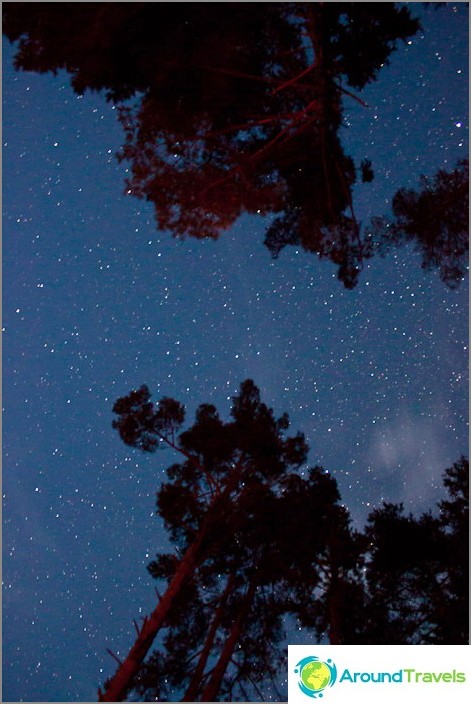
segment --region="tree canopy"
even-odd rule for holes
[[[442,475],[450,499],[439,502],[437,517],[429,512],[417,518],[404,515],[403,505],[387,504],[371,513],[366,529],[370,557],[367,570],[367,626],[365,630],[366,642],[390,644],[414,643],[445,644],[467,644],[469,637],[469,578],[467,565],[469,546],[469,466],[467,458],[463,457]]]
[[[146,453],[170,446],[181,460],[169,467],[156,495],[157,511],[176,549],[170,553],[158,553],[147,569],[158,582],[161,595],[154,611],[137,630],[137,638],[128,655],[100,694],[101,701],[117,701],[132,693],[133,697],[178,701],[250,700],[248,691],[263,699],[267,688],[279,698],[276,672],[286,655],[282,647],[291,618],[317,638],[332,643],[466,643],[468,578],[467,573],[468,460],[463,457],[443,475],[449,495],[434,512],[417,517],[404,515],[402,505],[385,504],[371,512],[364,532],[353,531],[334,476],[319,466],[304,468],[308,450],[302,433],[288,436],[289,419],[286,413],[278,418],[261,400],[259,390],[252,380],[245,380],[232,401],[231,418],[225,423],[211,403],[198,406],[193,425],[182,431],[186,411],[180,403],[166,396],[154,406],[146,385],[115,402],[113,424],[126,444]],[[156,651],[150,652],[157,633],[162,634]]]
[[[130,163],[131,173],[125,190],[154,204],[158,226],[178,237],[216,238],[243,213],[271,215],[264,242],[275,258],[286,245],[297,245],[335,263],[345,287],[354,288],[365,259],[379,251],[356,221],[351,189],[359,175],[365,183],[373,179],[372,163],[365,158],[357,165],[345,152],[339,137],[345,99],[364,102],[355,94],[375,79],[398,45],[415,34],[421,26],[408,7],[394,3],[178,3],[5,3],[3,7],[3,31],[11,41],[19,41],[14,65],[20,69],[46,72],[69,71],[74,91],[97,90],[118,105],[126,140],[118,157]],[[463,274],[467,252],[461,232],[456,240],[456,209],[442,208],[442,217],[430,226],[423,197],[412,205],[410,193],[400,191],[395,200],[395,212],[399,220],[393,240],[415,239],[423,250],[426,268],[438,266],[446,283],[456,283]],[[434,203],[440,204],[445,192],[436,182]]]
[[[201,590],[224,590],[224,582],[234,574],[236,578],[227,597],[241,613],[235,618],[241,630],[259,593],[269,589],[277,579],[273,557],[269,547],[276,538],[276,531],[272,534],[272,511],[278,514],[283,486],[293,471],[305,461],[307,449],[302,433],[287,437],[289,420],[286,414],[276,419],[271,409],[261,402],[259,390],[251,380],[245,380],[233,402],[230,421],[226,423],[221,420],[214,405],[203,404],[197,410],[194,424],[183,432],[179,432],[184,419],[184,409],[178,402],[164,397],[155,407],[150,401],[149,390],[144,386],[115,402],[114,411],[119,417],[113,424],[125,442],[146,452],[153,452],[161,445],[169,446],[179,453],[183,461],[167,469],[168,481],[162,483],[157,494],[158,512],[177,548],[177,555],[160,554],[150,567],[154,576],[167,582],[166,590],[155,610],[143,626],[129,655],[101,696],[102,700],[115,701],[125,697],[158,631],[173,618],[180,599],[202,601],[201,611],[210,609]],[[221,653],[222,663],[207,684],[212,693],[217,693],[238,639],[238,631],[229,640],[233,648]]]
[[[469,160],[461,160],[452,171],[439,170],[433,178],[420,177],[420,190],[401,189],[395,194],[392,205],[393,218],[384,217],[373,219],[368,235],[371,239],[371,245],[383,253],[391,247],[406,243],[413,243],[414,247],[422,256],[422,267],[427,270],[438,268],[441,279],[451,287],[456,287],[465,275],[468,267],[469,233]]]

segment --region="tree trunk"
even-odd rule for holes
[[[201,702],[214,702],[219,692],[224,675],[240,636],[242,628],[250,610],[257,586],[254,579],[249,585],[238,614],[235,620],[229,635],[224,645],[217,663],[212,673],[209,681],[203,691],[201,698]]]
[[[340,548],[338,535],[334,534],[330,538],[329,553],[329,582],[326,607],[327,608],[328,630],[329,641],[331,645],[338,645],[343,643],[343,618],[345,607],[345,588],[340,564],[342,559],[339,555]]]
[[[342,635],[342,614],[344,606],[343,601],[343,590],[341,580],[336,576],[330,587],[330,594],[328,598],[328,616],[329,626],[328,630],[329,642],[332,645],[337,645],[342,644],[343,640]]]
[[[205,520],[196,539],[187,550],[165,592],[152,614],[146,619],[140,632],[126,659],[122,662],[115,674],[109,681],[104,692],[98,689],[98,701],[108,701],[115,702],[124,700],[158,632],[162,627],[175,598],[194,572],[200,560],[200,548],[207,531],[208,522]]]
[[[188,687],[182,700],[184,702],[194,702],[199,691],[203,674],[206,667],[207,661],[213,646],[214,640],[222,618],[227,599],[233,589],[235,581],[234,575],[230,575],[225,590],[221,597],[218,605],[216,609],[199,658],[198,663],[193,673]]]
[[[218,496],[213,496],[197,537],[187,550],[165,592],[152,614],[146,619],[140,632],[126,659],[122,662],[115,674],[108,682],[104,692],[98,689],[98,701],[123,701],[131,688],[134,680],[158,632],[161,628],[176,596],[192,575],[202,559],[200,548],[207,534],[211,519],[215,512],[223,509],[223,502],[230,499],[231,492],[236,488],[240,478],[243,465],[243,458],[241,457],[227,481],[224,491]]]

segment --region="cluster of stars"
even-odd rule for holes
[[[422,272],[419,259],[407,249],[367,263],[355,290],[345,292],[332,266],[299,249],[287,248],[274,264],[263,246],[265,220],[244,217],[217,242],[174,241],[168,233],[155,232],[152,208],[121,193],[127,168],[114,160],[123,137],[112,107],[97,95],[75,96],[63,78],[14,74],[11,49],[6,46],[5,193],[5,433],[4,516],[5,564],[5,698],[12,700],[93,701],[98,685],[114,668],[105,648],[124,655],[133,639],[132,619],[148,613],[155,604],[152,580],[145,568],[156,552],[173,549],[155,513],[155,491],[175,457],[168,451],[144,456],[124,446],[111,426],[113,402],[145,382],[156,400],[167,394],[185,403],[189,423],[199,403],[213,402],[227,421],[232,397],[245,378],[252,377],[275,414],[290,413],[291,429],[303,431],[310,446],[310,464],[321,464],[337,478],[342,500],[360,529],[370,511],[384,501],[404,501],[411,511],[427,510],[441,495],[441,472],[466,450],[467,431],[467,281],[456,291],[447,290],[436,274]],[[347,151],[359,162],[366,156],[372,159],[376,179],[355,192],[359,220],[386,212],[394,191],[403,186],[417,187],[418,176],[455,163],[466,147],[464,42],[457,42],[456,25],[449,23],[449,36],[434,35],[435,9],[426,12],[429,29],[406,44],[364,94],[369,110],[346,104],[344,137]]]

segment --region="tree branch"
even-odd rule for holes
[[[300,78],[306,75],[312,71],[315,67],[314,63],[308,67],[296,76],[293,78],[283,83],[275,89],[271,94],[274,95],[288,86],[293,84],[297,82]]]
[[[122,665],[123,661],[108,648],[107,647],[107,652],[117,661],[119,665]]]
[[[369,105],[357,96],[344,88],[340,85],[333,81],[333,83],[336,87],[339,90],[355,100],[360,103],[363,107],[367,108],[371,107]]]

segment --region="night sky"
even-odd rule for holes
[[[214,402],[224,419],[241,381],[252,377],[276,415],[289,412],[292,431],[303,430],[310,446],[309,465],[321,464],[335,476],[355,526],[361,528],[369,511],[386,501],[403,502],[407,511],[421,513],[443,496],[441,473],[467,451],[468,377],[468,280],[455,291],[420,267],[420,257],[405,249],[368,263],[354,291],[344,290],[333,265],[295,248],[286,248],[275,262],[262,244],[266,221],[245,216],[217,241],[175,241],[169,233],[156,231],[152,206],[124,193],[125,164],[118,165],[114,155],[124,141],[114,108],[98,95],[75,96],[65,73],[54,76],[14,72],[12,45],[4,40],[4,213],[3,276],[4,412],[3,701],[84,701],[96,699],[97,686],[116,670],[107,648],[126,655],[135,634],[132,622],[155,606],[154,585],[146,567],[156,552],[169,546],[155,509],[155,493],[166,467],[178,459],[168,451],[146,456],[125,446],[111,427],[113,401],[145,382],[156,400],[165,395],[185,403],[190,423],[199,403]],[[413,7],[423,20],[424,30],[396,52],[376,83],[362,93],[370,108],[346,98],[344,144],[357,162],[366,156],[373,161],[375,180],[356,189],[356,214],[360,220],[387,213],[392,195],[401,186],[417,187],[420,174],[451,167],[468,153],[468,9],[463,2],[443,9]]]

